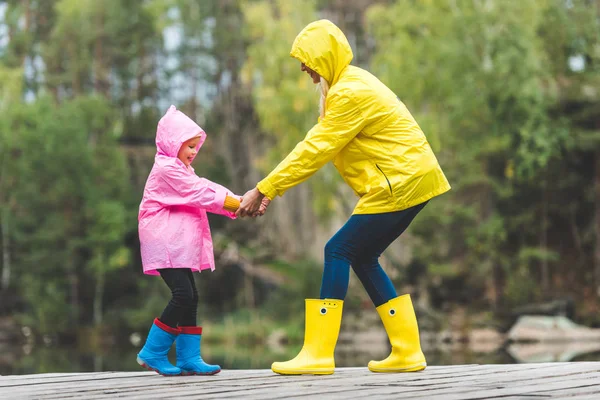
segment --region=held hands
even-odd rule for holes
[[[271,201],[263,195],[259,190],[255,188],[250,190],[245,194],[243,195],[241,203],[235,215],[242,218],[244,217],[249,216],[255,217],[264,215],[267,208]]]
[[[261,216],[265,214],[266,210],[269,205],[271,201],[266,197],[264,197],[261,202],[261,204],[258,211],[253,215],[254,217],[259,216]]]

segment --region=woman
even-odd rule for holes
[[[421,350],[417,322],[409,294],[398,296],[391,281],[378,262],[379,255],[402,233],[430,199],[449,190],[450,186],[422,131],[405,106],[389,88],[367,71],[350,65],[353,55],[346,37],[338,27],[328,20],[320,20],[307,25],[294,40],[290,55],[301,62],[301,70],[307,72],[314,82],[321,84],[320,118],[304,139],[270,174],[245,195],[237,214],[242,217],[262,214],[272,199],[305,180],[331,160],[345,181],[360,198],[352,216],[325,246],[325,260],[320,299],[306,299],[305,340],[300,354],[290,361],[273,363],[272,370],[280,374],[333,374],[335,366],[333,355],[340,327],[343,303],[348,287],[350,266],[354,270],[377,309],[392,345],[392,352],[384,361],[369,361],[369,369],[374,372],[406,372],[423,370],[427,364]]]

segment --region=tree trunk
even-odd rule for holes
[[[502,266],[496,254],[502,250],[495,246],[493,251],[488,251],[482,258],[481,262],[490,268],[488,281],[487,283],[493,310],[498,310],[500,306],[503,281],[503,273]],[[495,208],[495,198],[493,188],[489,183],[481,188],[480,197],[480,223],[484,223],[492,218]],[[483,161],[481,164],[481,171],[490,171],[490,161]]]
[[[67,45],[68,53],[70,58],[71,64],[70,68],[71,70],[71,86],[72,92],[71,97],[74,98],[80,96],[82,93],[82,87],[80,77],[80,72],[81,74],[79,63],[81,61],[78,56],[75,42],[71,42],[71,43]]]
[[[0,234],[2,238],[2,270],[0,280],[0,287],[2,290],[6,290],[10,284],[11,262],[9,230],[9,222],[11,202],[10,202],[8,197],[9,189],[8,179],[6,171],[6,164],[8,160],[8,151],[6,153],[2,158],[2,163],[0,171],[0,190],[6,195],[0,197],[0,202],[5,205],[0,208],[2,214],[0,215],[1,227]],[[4,150],[9,150],[6,148],[2,149]]]
[[[72,254],[68,256],[67,264],[68,262],[67,271],[67,281],[69,282],[70,292],[70,315],[69,322],[74,326],[79,323],[79,301],[78,290],[79,280],[77,275],[77,271],[74,264],[74,255]]]
[[[189,71],[191,80],[190,82],[192,94],[191,95],[189,109],[190,107],[190,116],[194,121],[198,121],[198,100],[197,102],[199,78],[198,73],[200,69],[196,61],[199,58],[196,56],[192,58],[191,57],[190,62],[192,66],[191,70]]]
[[[254,289],[253,280],[253,275],[246,273],[244,277],[244,294],[245,302],[244,307],[251,309],[255,309],[256,305]]]
[[[94,298],[93,307],[93,320],[95,326],[100,326],[103,321],[103,298],[105,283],[105,273],[102,271],[96,274],[96,281]]]
[[[599,298],[600,296],[600,150],[597,150],[595,156],[595,182],[594,186],[595,190],[595,211],[594,224],[595,236],[594,259],[594,279],[596,287],[596,293]]]
[[[546,253],[547,247],[547,234],[548,218],[547,183],[544,177],[544,181],[542,184],[542,217],[540,223],[541,223],[540,230],[541,228],[540,245],[541,249]],[[550,281],[548,261],[545,253],[541,261],[541,269],[542,291],[544,294],[548,294],[549,292]]]
[[[108,98],[109,87],[107,73],[105,66],[111,63],[104,63],[104,42],[103,27],[104,23],[102,14],[99,14],[97,20],[97,26],[96,28],[97,34],[94,46],[94,53],[95,75],[94,88],[97,93],[101,94],[104,98]]]
[[[3,214],[1,220],[2,228],[1,232],[2,238],[2,253],[3,257],[1,280],[1,289],[5,290],[9,287],[10,281],[11,267],[10,263],[11,259],[10,254],[9,229],[9,211],[8,206],[2,210]]]

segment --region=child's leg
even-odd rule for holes
[[[169,326],[175,328],[179,325],[182,325],[182,321],[186,319],[185,323],[190,322],[195,326],[195,321],[197,302],[197,294],[190,269],[186,268],[171,268],[167,269],[162,269],[158,270],[162,278],[172,291],[172,298],[164,310],[159,320]],[[189,320],[193,309],[193,322]]]
[[[167,355],[173,343],[180,334],[179,323],[187,312],[189,314],[190,307],[197,302],[197,294],[195,294],[195,288],[191,285],[188,277],[189,269],[162,269],[158,271],[171,290],[172,294],[172,298],[160,318],[155,319],[144,346],[137,356],[137,362],[145,368],[156,371],[164,375],[179,375],[183,371],[177,366],[170,365]],[[195,322],[195,308],[194,310],[194,324]]]
[[[212,375],[220,372],[220,366],[207,364],[201,357],[201,343],[202,327],[196,325],[198,296],[192,271],[188,269],[186,274],[189,287],[191,288],[192,299],[185,308],[179,321],[179,329],[180,333],[176,341],[177,359],[177,367],[179,367],[184,375]]]
[[[196,287],[193,273],[191,269],[186,269],[187,277],[191,290],[192,298],[185,309],[179,321],[179,326],[196,326],[197,322],[198,295]]]

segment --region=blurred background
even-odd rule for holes
[[[0,374],[79,371],[138,370],[135,359],[154,317],[159,315],[171,296],[161,279],[142,275],[137,234],[137,213],[145,182],[153,163],[156,123],[172,103],[204,127],[209,137],[195,162],[196,172],[241,194],[252,188],[301,140],[318,116],[318,91],[288,52],[297,33],[311,21],[326,17],[342,28],[354,50],[353,64],[368,69],[395,91],[420,123],[454,190],[432,201],[380,260],[400,292],[413,295],[428,364],[600,360],[600,0],[328,0],[308,1],[268,0],[13,0],[0,2]],[[268,368],[272,362],[294,356],[303,342],[304,299],[319,296],[324,244],[350,215],[357,199],[329,164],[308,181],[275,200],[263,218],[236,221],[211,216],[217,270],[195,275],[200,294],[199,323],[204,326],[203,358],[226,368]],[[337,366],[366,366],[367,361],[386,356],[390,346],[378,316],[360,283],[352,275],[336,357]]]

